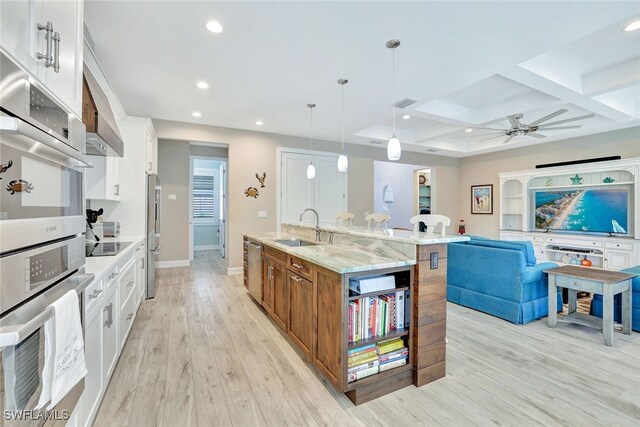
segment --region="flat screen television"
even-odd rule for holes
[[[568,189],[548,191],[535,191],[535,228],[539,230],[557,230],[579,232],[612,233],[625,235],[629,233],[628,225],[629,221],[629,189],[623,188],[584,188],[580,189]]]

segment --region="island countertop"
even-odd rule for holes
[[[434,234],[424,233],[415,233],[414,231],[393,229],[375,228],[371,228],[360,226],[350,226],[352,227],[329,225],[321,225],[320,229],[324,231],[335,232],[357,236],[407,243],[422,245],[458,242],[471,240],[468,236],[447,234],[443,236]],[[306,223],[283,223],[283,225],[302,228],[315,229],[314,225]]]
[[[406,258],[402,259],[393,259],[360,249],[339,245],[329,244],[325,242],[312,242],[317,244],[299,247],[293,247],[277,242],[277,240],[292,240],[300,238],[292,234],[281,232],[256,232],[254,233],[244,233],[245,237],[268,246],[274,247],[279,250],[341,274],[407,266],[415,265],[415,259]]]

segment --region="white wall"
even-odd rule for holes
[[[412,227],[409,221],[411,217],[417,214],[416,184],[415,171],[425,169],[425,165],[416,165],[374,161],[373,195],[374,203],[374,211],[377,213],[385,213],[391,216],[389,227],[397,227],[410,228]],[[384,209],[383,198],[383,188],[388,185],[393,189],[393,202],[388,210]]]

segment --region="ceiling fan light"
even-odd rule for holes
[[[338,157],[337,165],[338,171],[342,172],[346,172],[348,169],[348,159],[346,155],[342,154]]]
[[[634,31],[640,29],[640,19],[639,21],[635,21],[626,26],[623,30],[623,31],[628,32]]]
[[[316,173],[315,166],[312,164],[314,163],[310,163],[307,168],[306,174],[308,179],[312,180],[313,179],[315,178]]]
[[[387,148],[387,156],[390,161],[396,161],[400,159],[401,155],[401,147],[399,139],[394,134],[388,143]]]

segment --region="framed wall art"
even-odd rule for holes
[[[471,214],[493,214],[493,184],[488,184],[486,185],[477,185],[471,186]]]

